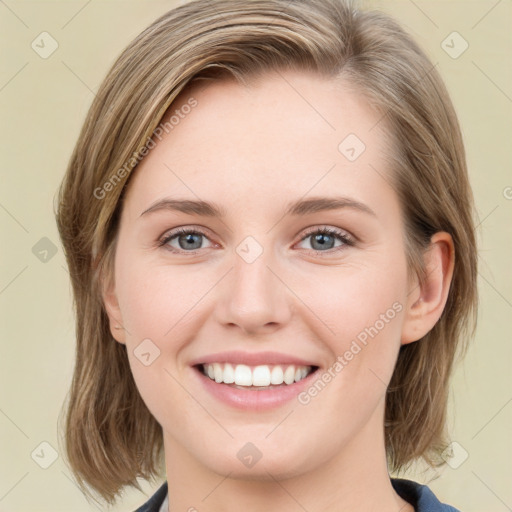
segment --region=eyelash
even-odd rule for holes
[[[342,245],[323,251],[312,249],[308,249],[321,256],[325,253],[331,254],[343,250],[347,247],[354,246],[355,242],[352,238],[342,231],[334,228],[326,227],[319,228],[315,227],[308,230],[300,240],[299,242],[302,242],[312,235],[317,234],[327,235],[335,237],[342,241]],[[200,235],[208,238],[207,234],[199,229],[183,228],[178,228],[165,236],[158,243],[158,247],[163,247],[173,253],[178,254],[189,254],[194,255],[202,249],[199,249],[191,251],[179,250],[170,247],[165,247],[170,241],[178,236],[191,234]]]

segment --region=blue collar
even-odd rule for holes
[[[461,512],[451,506],[441,503],[429,488],[429,487],[410,480],[391,478],[392,486],[400,497],[411,504],[415,508],[415,512]],[[168,491],[167,482],[165,482],[148,501],[138,508],[135,512],[159,512],[159,509],[164,501]]]
[[[391,478],[391,482],[394,489],[401,498],[408,502],[414,507],[416,512],[461,512],[449,505],[441,503],[430,489],[429,487],[410,480]]]

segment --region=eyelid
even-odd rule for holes
[[[199,234],[211,241],[211,243],[215,245],[220,245],[210,240],[211,235],[209,235],[209,230],[201,226],[195,225],[187,225],[185,226],[179,226],[166,231],[165,233],[158,238],[157,243],[158,247],[165,247],[170,240],[181,234],[186,234],[190,233]],[[179,250],[173,248],[169,248],[169,252],[184,254],[195,254],[202,249],[193,250],[189,251]]]
[[[328,225],[317,225],[310,228],[307,228],[302,237],[300,242],[309,236],[314,233],[325,231],[336,235],[340,237],[348,239],[355,242],[356,238],[350,233],[344,229]]]
[[[321,226],[317,225],[307,229],[302,236],[298,243],[302,242],[311,236],[316,233],[320,233],[335,237],[342,241],[342,245],[323,251],[312,249],[307,249],[307,251],[312,252],[317,256],[328,258],[338,254],[342,251],[346,250],[347,247],[351,247],[356,245],[356,238],[347,231],[337,227],[326,225]]]
[[[324,252],[326,256],[333,254],[347,246],[351,246],[355,245],[357,238],[344,229],[328,225],[317,225],[308,228],[304,231],[301,237],[294,245],[304,241],[310,236],[316,233],[325,233],[336,237],[343,242],[341,246],[329,249],[325,251],[321,251],[313,249],[308,249],[322,256]],[[159,237],[157,242],[158,246],[166,248],[166,246],[170,240],[181,234],[187,234],[191,233],[201,235],[208,239],[211,243],[218,246],[219,244],[210,240],[209,229],[196,225],[186,225],[177,227],[167,231],[163,235]],[[203,249],[192,250],[188,251],[172,248],[168,248],[169,251],[176,254],[188,254],[195,255]]]

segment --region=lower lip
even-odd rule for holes
[[[224,403],[233,407],[244,410],[261,411],[279,407],[293,399],[307,387],[316,375],[317,371],[312,372],[305,378],[299,381],[289,385],[284,385],[270,389],[261,390],[253,389],[239,389],[223,383],[218,383],[203,374],[200,369],[194,367],[194,371],[207,391]]]

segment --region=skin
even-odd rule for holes
[[[383,430],[385,395],[401,345],[419,340],[433,327],[443,312],[453,271],[454,251],[450,234],[437,232],[425,257],[428,278],[423,287],[408,279],[399,201],[390,184],[384,157],[385,141],[381,116],[339,79],[330,81],[315,75],[289,71],[267,75],[247,88],[228,80],[196,85],[183,92],[173,106],[173,111],[193,96],[199,104],[146,156],[131,179],[122,212],[116,252],[114,281],[104,289],[103,296],[115,340],[126,345],[133,375],[144,402],[163,428],[171,511],[246,511],[352,511],[407,512],[415,510],[392,489],[386,464]],[[193,359],[223,350],[277,351],[316,361],[325,372],[364,328],[372,325],[397,301],[403,307],[307,406],[295,400],[268,412],[239,411],[218,401],[204,390],[189,364]],[[349,208],[311,213],[305,216],[282,216],[289,201],[341,195],[356,199],[374,210],[375,216]],[[223,219],[166,210],[140,215],[163,197],[212,201],[226,209]],[[336,227],[356,240],[339,251],[340,239],[320,250],[306,229]],[[207,237],[198,236],[194,255],[178,237],[159,248],[158,241],[177,227],[201,228]],[[338,144],[351,132],[365,142],[366,150],[352,163],[338,149]],[[147,337],[159,348],[161,354],[147,367],[136,358],[133,351]],[[248,264],[235,250],[248,235],[263,247],[263,254]],[[263,454],[260,460],[249,469],[235,455],[249,441]]]

